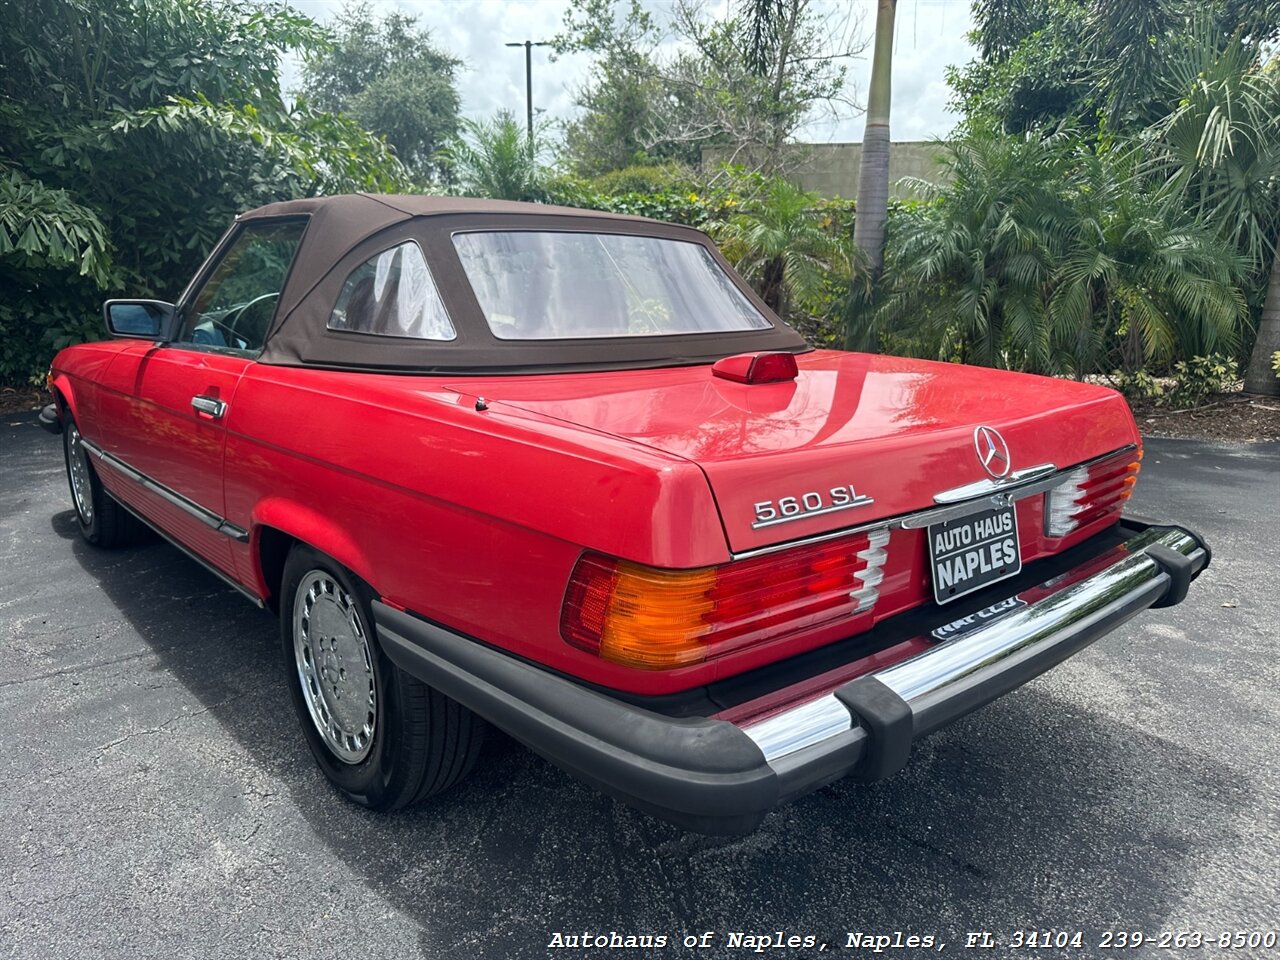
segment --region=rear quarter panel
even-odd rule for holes
[[[388,601],[464,633],[562,670],[642,693],[677,690],[707,675],[707,667],[651,674],[615,667],[570,647],[559,638],[560,607],[571,569],[585,547],[661,566],[688,567],[724,562],[730,555],[704,474],[687,461],[516,410],[477,410],[475,398],[442,387],[431,378],[357,374],[254,365],[240,382],[229,416],[225,466],[227,519],[253,531],[267,525],[312,545],[350,567]],[[268,593],[252,544],[237,548],[240,578],[259,593]]]

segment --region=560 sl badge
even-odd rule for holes
[[[842,510],[869,505],[874,502],[873,498],[857,493],[852,485],[831,487],[826,493],[819,491],[810,491],[797,496],[791,496],[754,503],[756,520],[751,524],[753,530]]]

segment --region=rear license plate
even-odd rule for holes
[[[1009,506],[991,509],[956,520],[934,524],[928,527],[928,545],[935,602],[944,604],[1020,572],[1022,566],[1019,548],[1015,507]]]

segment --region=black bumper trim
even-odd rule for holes
[[[1162,544],[1154,544],[1146,548],[1146,553],[1159,563],[1170,580],[1170,585],[1163,595],[1151,606],[1158,608],[1172,606],[1182,602],[1187,595],[1191,582],[1199,571],[1193,559]],[[1208,564],[1207,554],[1204,566]]]
[[[817,737],[795,737],[790,712],[740,727],[714,718],[666,716],[554,673],[424,619],[375,601],[374,614],[381,647],[398,666],[458,701],[565,770],[630,804],[686,829],[728,836],[753,830],[773,807],[850,774],[865,782],[890,776],[907,763],[914,741],[1036,677],[1150,606],[1185,598],[1185,586],[1209,563],[1203,540],[1183,528],[1125,523],[1128,532],[1138,531],[1126,559],[1106,568],[1108,580],[1094,575],[1013,614],[1010,623],[1032,610],[1043,621],[1008,628],[1009,635],[1024,630],[1006,649],[998,645],[960,670],[929,653],[856,679],[831,692],[815,717],[823,732]],[[984,647],[977,633],[959,653],[966,658]],[[1170,558],[1152,541],[1162,537],[1179,547]],[[1055,610],[1069,610],[1070,617],[1059,622]],[[953,640],[937,646],[956,651]]]
[[[379,640],[387,654],[398,666],[459,702],[559,766],[635,806],[689,829],[715,834],[735,834],[752,830],[779,801],[779,779],[755,743],[733,724],[707,718],[671,718],[631,706],[519,660],[463,636],[375,601],[374,612]]]
[[[912,707],[896,693],[873,676],[867,675],[856,679],[837,689],[835,695],[868,732],[869,743],[861,762],[853,772],[857,779],[868,782],[884,779],[900,771],[908,762],[914,738]]]

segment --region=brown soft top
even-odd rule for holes
[[[387,207],[403,215],[416,217],[449,214],[515,214],[524,213],[568,215],[581,218],[630,221],[684,230],[689,229],[638,216],[578,208],[522,202],[461,197],[407,194],[403,195],[358,193],[360,194],[305,198],[268,204],[240,215],[240,220],[313,214],[325,208],[341,209],[344,216],[358,219],[360,210],[369,209],[371,204]]]
[[[803,338],[780,321],[747,284],[738,277],[706,234],[694,228],[628,215],[539,204],[440,196],[355,194],[276,202],[239,215],[236,228],[257,220],[305,218],[308,223],[281,295],[260,362],[371,370],[462,373],[537,372],[591,368],[616,368],[703,363],[739,353],[772,350],[799,352],[809,349]],[[492,335],[451,241],[453,233],[477,230],[540,230],[609,233],[661,237],[702,244],[771,325],[770,329],[673,335],[559,340],[502,340]],[[422,249],[458,336],[454,341],[442,342],[329,330],[327,324],[345,279],[367,259],[406,240],[415,240]],[[233,229],[222,243],[229,243],[239,230]]]

